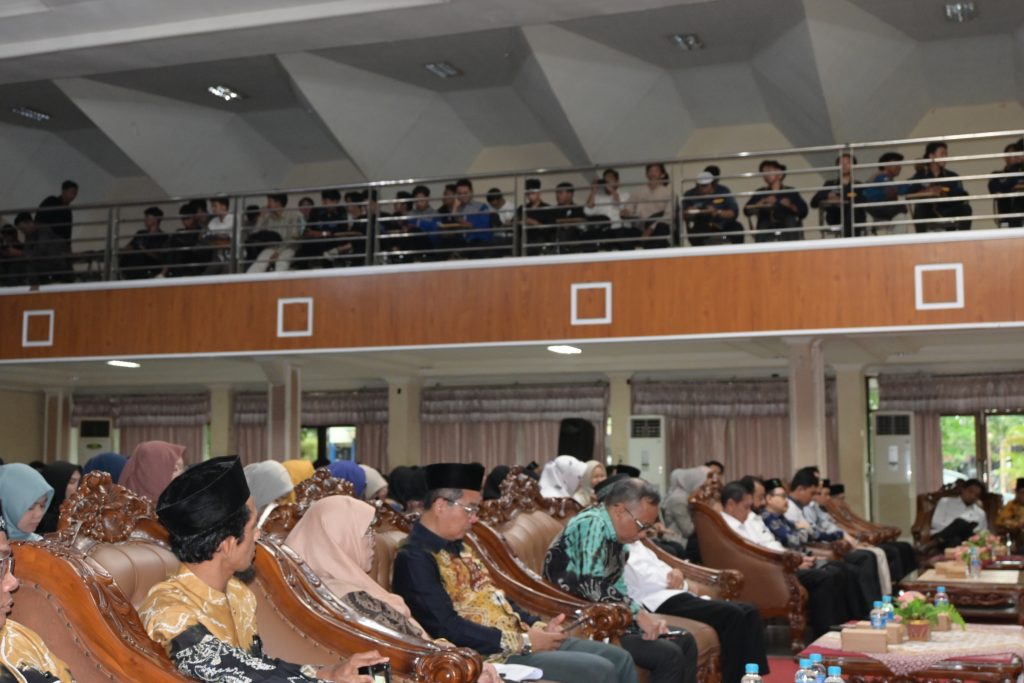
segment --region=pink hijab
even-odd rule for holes
[[[155,503],[163,491],[171,483],[177,461],[185,455],[185,446],[159,441],[149,441],[138,444],[126,464],[118,481],[120,485],[125,487]]]
[[[400,596],[390,593],[373,580],[363,568],[369,558],[369,547],[364,537],[375,516],[374,506],[346,495],[336,495],[324,498],[312,504],[286,538],[285,544],[295,551],[332,591],[340,597],[352,592],[363,591],[391,606],[422,631],[422,627],[412,619],[409,608]]]

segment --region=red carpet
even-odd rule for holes
[[[771,673],[764,677],[764,683],[792,683],[798,667],[796,662],[791,657],[769,656],[768,661],[771,669]]]

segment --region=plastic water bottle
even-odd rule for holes
[[[885,618],[885,613],[881,601],[874,601],[873,608],[870,612],[870,623],[872,629],[884,629],[886,625]]]
[[[895,613],[892,601],[892,595],[884,595],[882,601],[882,607],[884,612],[885,624],[891,623],[894,621]]]
[[[950,602],[945,586],[937,586],[934,598],[934,606],[939,607],[949,605]]]
[[[981,564],[979,552],[977,546],[972,546],[970,549],[970,558],[969,573],[971,578],[975,579],[980,578],[981,572]]]
[[[794,683],[815,683],[814,673],[811,667],[811,661],[808,659],[800,659],[799,667],[795,674]]]
[[[759,666],[755,663],[748,663],[745,667],[746,674],[741,679],[741,683],[762,683],[762,678],[759,674]]]
[[[841,668],[837,666],[830,666],[827,671],[828,675],[824,683],[843,683],[844,681],[841,674]]]
[[[811,663],[811,670],[814,674],[814,679],[816,683],[824,683],[827,676],[826,668],[823,663],[823,659],[821,653],[812,653],[809,658]]]

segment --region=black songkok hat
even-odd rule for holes
[[[766,492],[770,492],[778,488],[785,488],[781,480],[777,478],[773,478],[765,481],[764,483]]]
[[[845,486],[842,484],[834,484],[829,487],[830,495],[832,496],[843,495],[845,492]]]
[[[638,478],[641,476],[641,472],[638,468],[624,464],[617,464],[619,465],[614,465],[609,468],[609,473],[622,473],[634,478]]]
[[[235,456],[225,456],[206,461],[187,470],[171,482],[159,497],[156,508],[158,519],[174,536],[191,536],[208,530],[218,525],[228,516],[243,508],[250,497],[250,493],[239,458]]]
[[[429,465],[424,468],[428,491],[447,488],[480,491],[483,483],[485,469],[482,465],[475,463],[471,464],[453,463],[439,463]]]
[[[822,486],[826,488],[830,488],[831,487],[831,483],[830,479],[822,479],[821,484]]]
[[[617,482],[630,478],[630,475],[624,472],[620,472],[611,475],[594,487],[594,493],[600,501],[610,490],[611,486]]]

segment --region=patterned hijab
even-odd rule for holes
[[[0,498],[3,508],[2,513],[7,529],[7,535],[10,540],[23,540],[36,541],[42,537],[33,532],[25,532],[18,528],[18,523],[25,514],[41,497],[46,496],[44,507],[48,507],[53,498],[54,491],[39,472],[27,465],[19,463],[0,466]]]
[[[572,497],[579,486],[586,464],[573,456],[561,455],[546,465],[541,473],[540,486],[542,496],[547,498]]]
[[[126,464],[118,481],[120,485],[155,503],[163,491],[172,481],[178,460],[184,458],[185,446],[170,443],[163,441],[149,441],[138,444]]]
[[[366,486],[366,476],[362,469],[354,462],[350,460],[337,460],[329,465],[328,469],[332,476],[338,479],[342,479],[351,482],[354,488],[354,493],[356,497],[362,499]]]

